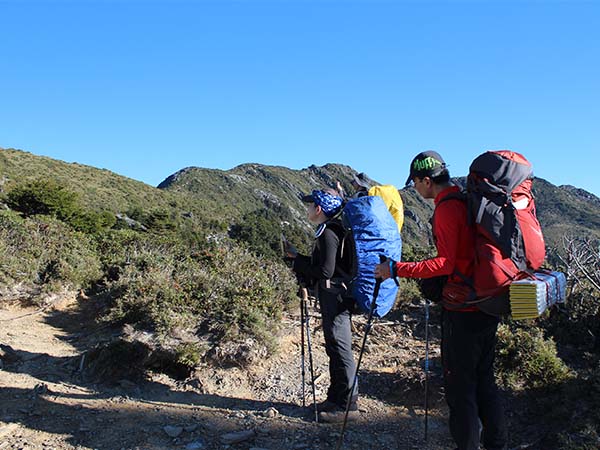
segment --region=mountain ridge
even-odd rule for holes
[[[244,215],[265,208],[274,211],[283,220],[291,219],[308,230],[310,226],[305,217],[305,209],[298,197],[302,194],[316,188],[333,187],[339,180],[346,192],[352,192],[351,180],[357,171],[346,164],[330,163],[320,166],[312,164],[302,169],[291,169],[284,166],[245,163],[226,170],[189,166],[170,174],[156,187],[118,174],[109,170],[80,164],[76,162],[69,163],[15,149],[0,149],[0,193],[16,182],[38,178],[43,175],[56,178],[81,195],[92,208],[109,210],[115,213],[142,207],[151,207],[191,211],[202,220],[221,222],[225,228],[242,219]],[[542,178],[536,177],[534,185],[538,215],[549,245],[556,248],[565,233],[578,234],[600,238],[600,198],[585,190],[571,185],[556,186]],[[399,189],[405,204],[405,226],[403,237],[407,243],[426,247],[431,244],[428,221],[432,211],[432,203],[421,199],[411,187]],[[454,178],[460,184],[464,177]],[[376,185],[380,180],[372,180]]]

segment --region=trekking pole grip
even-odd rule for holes
[[[375,308],[375,305],[377,297],[379,293],[380,286],[383,281],[381,278],[377,278],[375,284],[374,290],[373,297],[369,314],[370,319],[372,315]],[[381,254],[379,256],[380,263],[383,263],[387,261],[387,257],[385,255]]]

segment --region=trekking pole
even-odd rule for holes
[[[305,388],[306,381],[305,376],[306,372],[305,363],[305,323],[307,316],[305,313],[306,309],[306,301],[308,296],[308,292],[304,285],[303,281],[297,276],[297,280],[300,286],[299,294],[300,300],[300,312],[301,334],[301,375],[302,385],[301,389],[302,401],[302,406],[305,408],[306,404],[305,397],[306,399]],[[287,256],[288,249],[295,250],[287,240],[282,232],[281,234],[280,239],[281,251],[284,256],[284,261]],[[308,324],[306,321],[306,326],[308,329]],[[310,350],[310,342],[309,344],[309,352]],[[312,372],[312,366],[311,368],[311,374]]]
[[[425,353],[425,426],[424,435],[426,444],[428,440],[428,392],[429,370],[429,310],[429,300],[425,299],[425,338],[426,342]]]
[[[304,287],[300,296],[300,310],[301,332],[301,367],[302,389],[301,387],[302,395],[302,406],[304,407],[306,406],[305,397],[305,345],[304,320],[305,322],[304,313],[304,303],[305,301],[303,293],[304,291]]]
[[[378,296],[382,279],[378,278],[376,281],[373,294],[373,298],[370,307],[366,327],[357,363],[353,383],[348,396],[342,428],[336,449],[339,450],[342,448],[345,431],[347,425],[347,421],[352,395],[354,392],[358,379],[358,375],[359,369],[366,344],[367,337],[372,325],[373,314],[376,306],[376,300]],[[380,263],[386,262],[386,257],[380,254]]]
[[[308,291],[306,288],[302,288],[302,302],[304,306],[304,316],[306,331],[306,338],[309,357],[309,366],[311,378],[312,393],[313,399],[313,403],[315,416],[315,420],[318,424],[318,415],[316,397],[316,392],[314,370],[313,362],[311,341],[309,321],[310,319],[308,311],[307,303],[308,297]]]

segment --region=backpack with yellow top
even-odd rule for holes
[[[398,227],[398,232],[400,233],[403,225],[404,217],[403,203],[398,190],[394,185],[377,185],[368,189],[368,193],[371,197],[376,195],[381,197],[388,208]]]
[[[358,189],[358,193],[354,196],[368,195],[381,197],[395,221],[398,227],[398,231],[400,234],[404,220],[404,215],[403,202],[397,188],[392,185],[372,185],[371,181],[366,174],[361,172],[361,173],[354,175],[352,182],[354,187]]]

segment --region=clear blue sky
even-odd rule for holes
[[[600,2],[572,1],[344,1],[340,0],[202,1],[0,1],[0,147],[13,147],[71,162],[76,161],[112,171],[154,185],[185,166],[228,169],[247,161],[298,168],[334,162],[347,164],[381,182],[403,185],[411,158],[421,150],[436,149],[445,157],[453,175],[466,175],[470,161],[483,150],[506,148],[521,152],[533,162],[535,174],[557,184],[572,184],[600,195]]]

